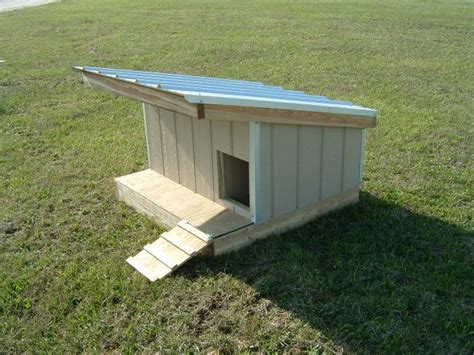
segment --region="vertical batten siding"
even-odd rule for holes
[[[277,124],[273,127],[272,148],[272,161],[273,165],[272,174],[272,185],[273,189],[272,194],[273,198],[272,209],[272,215],[275,217],[291,211],[297,209],[297,162],[298,140],[298,130],[296,125]]]
[[[213,155],[211,125],[210,120],[196,120],[192,120],[194,142],[193,140],[194,151],[196,186],[196,192],[209,199],[214,200],[214,183],[213,160]]]
[[[249,134],[250,136],[249,129],[249,122],[239,122],[233,121],[235,122],[231,122],[232,127],[231,132],[232,130],[232,155],[242,160],[249,161]]]
[[[365,149],[366,133],[366,129],[361,129],[361,142],[359,160],[360,158],[359,173],[359,184],[363,183],[362,182],[364,170],[364,155]]]
[[[188,188],[193,191],[196,191],[194,171],[194,152],[193,143],[192,118],[175,112],[176,132],[176,136],[178,159],[178,166],[179,170],[180,184]]]
[[[344,143],[344,159],[342,189],[343,192],[359,185],[359,175],[361,151],[362,135],[362,130],[353,128],[345,128]]]
[[[219,167],[218,160],[217,151],[220,151],[230,155],[232,155],[232,135],[231,122],[227,121],[212,120],[211,123],[213,151],[212,157],[213,161],[214,189],[214,201],[221,203],[219,193]]]
[[[272,152],[273,130],[273,124],[261,123],[260,126],[260,185],[261,189],[260,198],[260,222],[266,221],[272,218],[272,202],[273,198],[272,193],[273,189],[272,182]]]
[[[160,108],[159,111],[161,127],[164,162],[164,175],[170,179],[176,182],[180,182],[179,176],[178,155],[177,151],[176,134],[176,129],[175,122],[174,113],[175,112]]]
[[[322,128],[317,126],[299,126],[298,133],[298,207],[303,207],[320,200],[321,161],[321,153],[320,155],[322,136]]]
[[[322,165],[321,188],[321,199],[330,197],[342,192],[343,165],[344,145],[344,128],[334,127],[323,127],[322,148]]]
[[[142,103],[142,112],[144,127],[145,138],[147,153],[147,159],[149,168],[151,168],[151,161],[150,142],[148,130],[147,116],[146,109],[147,111],[146,104],[144,103]]]
[[[149,104],[143,104],[147,149],[149,164],[150,169],[154,170],[161,174],[164,174],[163,163],[163,157],[161,135],[160,120],[157,106],[147,105]]]
[[[255,223],[261,223],[261,194],[262,190],[261,169],[261,124],[258,122],[250,122],[249,127],[250,139],[249,146],[249,191],[250,197],[250,218]]]
[[[144,115],[150,168],[194,191],[229,208],[229,204],[219,198],[218,150],[249,162],[251,204],[250,208],[255,222],[260,223],[294,210],[333,196],[358,186],[362,175],[364,142],[364,130],[355,128],[326,127],[282,124],[235,122],[215,120],[196,120],[184,115],[150,105],[144,104]]]

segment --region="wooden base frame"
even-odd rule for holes
[[[281,216],[259,224],[254,224],[214,239],[212,254],[217,255],[239,249],[248,245],[256,240],[293,229],[303,225],[308,222],[333,210],[358,202],[359,198],[359,188],[355,188],[318,202],[309,206],[296,210]]]
[[[359,188],[354,188],[332,197],[259,224],[254,224],[249,220],[191,191],[151,170],[146,170],[141,172],[121,177],[115,179],[118,198],[139,212],[151,217],[156,221],[171,229],[177,226],[180,220],[185,219],[202,232],[214,238],[209,244],[209,252],[214,255],[218,255],[244,247],[259,239],[298,227],[328,212],[357,202],[359,198]]]

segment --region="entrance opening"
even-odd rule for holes
[[[219,180],[219,194],[221,198],[235,201],[248,208],[249,206],[249,164],[248,162],[222,152],[218,152]]]

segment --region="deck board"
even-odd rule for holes
[[[159,220],[169,228],[173,228],[179,220],[186,220],[194,226],[204,232],[215,236],[222,235],[251,224],[251,220],[241,216],[177,183],[152,170],[148,169],[143,171],[120,177],[115,179],[119,198],[139,211]]]

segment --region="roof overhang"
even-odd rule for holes
[[[292,100],[252,97],[251,96],[205,93],[186,90],[164,90],[158,85],[144,84],[137,80],[122,78],[81,67],[74,68],[82,74],[85,82],[92,87],[98,88],[145,103],[154,105],[198,119],[216,119],[238,121],[251,121],[276,123],[365,128],[375,127],[377,111],[358,106],[352,106],[314,102],[304,102]]]

